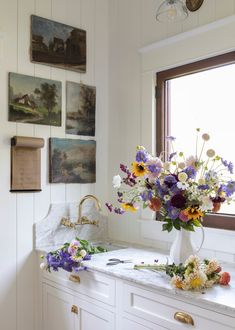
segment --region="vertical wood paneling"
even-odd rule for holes
[[[217,0],[210,0],[208,1],[204,1],[202,6],[198,12],[198,24],[199,26],[211,22],[215,20],[215,11],[216,13],[215,5],[215,1]]]
[[[4,56],[1,68],[1,74],[0,103],[1,111],[0,130],[1,134],[0,145],[1,156],[0,169],[0,180],[1,184],[0,195],[1,218],[0,243],[0,259],[1,263],[0,272],[0,328],[6,330],[16,329],[17,302],[16,297],[16,253],[17,247],[16,224],[16,200],[15,195],[9,192],[10,186],[10,139],[16,132],[16,124],[7,122],[8,72],[17,70],[17,4],[14,0],[8,0],[1,3],[0,17],[1,27],[5,35],[3,42],[3,53],[7,55],[7,61]],[[15,42],[9,43],[9,38]],[[11,16],[11,21],[8,20]]]
[[[30,330],[34,328],[35,304],[35,268],[36,264],[33,252],[33,242],[32,231],[34,220],[34,194],[16,193],[17,203],[16,209],[17,215],[17,330]],[[18,52],[18,72],[23,74],[34,75],[34,65],[29,62],[30,34],[30,14],[35,12],[35,2],[31,0],[18,0]],[[17,135],[22,136],[34,136],[34,127],[30,124],[17,124]],[[21,304],[23,300],[25,304]],[[32,313],[28,313],[29,309]]]
[[[50,203],[51,195],[51,188],[49,184],[49,178],[48,171],[49,167],[48,150],[48,141],[51,134],[51,130],[50,126],[42,125],[34,125],[34,137],[40,137],[44,138],[45,144],[44,148],[41,149],[41,184],[42,192],[38,193],[34,195],[35,205],[34,214],[35,222],[45,217],[46,213],[47,214]],[[35,0],[35,10],[34,14],[43,17],[51,19],[51,10],[52,6],[51,4],[51,0]],[[51,77],[51,68],[48,66],[38,64],[34,64],[35,76],[50,79]]]
[[[83,188],[83,194],[94,193],[96,185],[87,185],[73,184],[69,185],[59,184],[50,185],[48,181],[48,137],[65,137],[65,81],[69,80],[77,82],[81,80],[90,85],[95,85],[95,62],[96,54],[95,47],[99,47],[98,43],[95,44],[95,25],[96,15],[102,26],[98,33],[105,31],[108,36],[107,22],[103,23],[103,14],[101,10],[96,14],[96,5],[95,0],[86,1],[82,0],[0,0],[0,35],[5,37],[1,38],[0,61],[0,75],[1,79],[0,100],[0,106],[2,110],[0,125],[0,148],[1,152],[0,173],[1,185],[0,196],[1,218],[4,225],[4,230],[0,231],[0,258],[1,262],[0,273],[0,329],[7,330],[43,330],[35,323],[39,316],[35,317],[39,306],[35,294],[37,283],[38,265],[35,261],[33,249],[33,223],[43,218],[47,213],[50,202],[55,201],[79,201],[81,197],[81,192]],[[86,74],[82,74],[39,64],[30,63],[29,51],[30,35],[30,14],[32,14],[51,19],[77,27],[82,27],[88,31],[88,69]],[[63,86],[62,105],[63,114],[62,127],[53,127],[41,125],[19,124],[8,122],[8,75],[9,71],[62,81]],[[23,193],[18,194],[9,192],[10,184],[10,138],[16,134],[20,135],[40,137],[45,138],[45,146],[41,151],[41,178],[42,192],[29,194]],[[99,36],[105,56],[99,55],[99,78],[100,89],[107,88],[107,38],[103,41],[102,36]],[[103,92],[102,97],[103,103],[97,106],[101,109],[100,116],[107,112],[107,92]],[[103,135],[104,146],[101,153],[106,154],[104,150],[107,137],[107,128],[102,127]],[[102,0],[103,9],[107,11],[108,5],[107,0]],[[106,81],[103,88],[102,74],[106,69]],[[79,138],[81,137],[69,135],[66,137]],[[102,125],[102,121],[98,121],[98,125]],[[80,138],[89,139],[89,136]],[[104,169],[108,168],[105,162]]]
[[[233,14],[235,9],[235,1],[233,0],[226,0],[226,5],[225,7],[225,2],[220,0],[216,0],[215,5],[215,13],[216,19],[219,19],[224,17],[229,16]]]
[[[60,127],[51,126],[51,137],[57,137],[64,138],[65,136],[65,81],[66,75],[65,70],[61,69],[53,68],[51,70],[51,78],[55,80],[61,81],[62,85],[62,126]],[[63,0],[52,0],[52,10],[51,15],[52,13],[51,19],[52,19],[58,22],[66,23],[66,9],[67,11],[66,2]],[[64,201],[66,196],[65,191],[65,184],[52,184],[51,187],[51,201]]]
[[[95,12],[96,8],[94,0],[81,0],[81,27],[87,31],[87,69],[85,74],[81,74],[81,81],[86,84],[90,85],[94,85],[94,76],[95,58],[95,54],[96,50],[94,46],[95,44],[95,33],[96,27],[95,16]],[[82,197],[88,194],[94,194],[94,184],[81,184],[81,197]]]
[[[108,157],[108,129],[104,130],[104,122],[108,124],[108,67],[101,64],[109,62],[108,53],[103,51],[106,47],[109,35],[107,30],[108,20],[108,11],[107,0],[96,0],[94,41],[95,54],[94,63],[94,82],[97,91],[96,98],[96,129],[97,151],[97,160],[96,164],[97,174],[97,182],[94,193],[100,198],[103,205],[107,198],[108,176],[106,175],[107,171]]]
[[[81,23],[81,0],[71,0],[70,2],[66,2],[67,6],[66,11],[67,24],[69,24],[73,26],[78,28],[82,28]],[[79,184],[66,184],[66,191],[65,189],[66,196],[66,200],[69,201],[79,201],[81,197],[81,185]],[[74,82],[79,83],[81,79],[82,74],[80,73],[75,72],[71,71],[66,71],[66,81],[71,81]],[[74,135],[68,134],[65,134],[65,137],[69,139],[72,138],[78,138]],[[67,102],[66,95],[66,82],[65,83],[65,98]],[[66,115],[66,103],[65,105],[65,117]]]

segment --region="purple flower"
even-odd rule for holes
[[[136,161],[139,162],[143,162],[145,163],[148,159],[148,153],[144,150],[138,150],[136,154]]]
[[[221,161],[224,166],[227,167],[228,171],[232,174],[233,174],[233,163],[231,162],[229,162],[225,160],[222,158],[221,157]]]
[[[179,215],[180,211],[179,209],[172,206],[171,206],[169,207],[168,208],[168,216],[173,220],[177,219]]]
[[[178,180],[177,180],[175,175],[167,175],[164,179],[164,184],[169,188],[170,188],[177,183]]]
[[[171,142],[176,140],[176,138],[172,136],[168,136],[165,138],[169,141],[171,141]]]
[[[147,165],[148,170],[152,173],[154,173],[158,175],[162,170],[162,166],[159,166],[159,164],[151,164]]]
[[[194,167],[193,166],[189,166],[182,171],[185,172],[188,176],[188,178],[194,179],[196,176],[196,171]]]
[[[83,260],[91,260],[91,255],[87,254],[83,257]]]
[[[122,171],[127,174],[130,174],[130,172],[127,166],[122,164],[120,164],[120,167],[121,171]]]
[[[166,193],[167,195],[168,190],[167,186],[163,185],[162,186],[158,178],[155,182],[155,184],[156,190],[160,198],[163,198]]]
[[[112,204],[107,202],[108,203],[105,203],[106,206],[111,213],[113,210],[113,205]]]
[[[169,157],[169,161],[171,161],[173,157],[178,153],[176,152],[174,152],[170,154]]]
[[[222,184],[220,188],[219,187],[219,191],[223,191],[225,192],[227,197],[230,197],[235,191],[235,181],[232,181],[232,180],[228,182],[226,186],[226,184]]]
[[[207,182],[211,180],[217,179],[218,176],[216,172],[217,171],[211,170],[205,173],[205,179]]]
[[[198,188],[200,190],[205,190],[209,189],[209,185],[205,184],[203,185],[199,185]]]
[[[128,174],[126,178],[123,178],[123,182],[127,185],[129,185],[131,187],[135,186],[137,182],[136,183],[136,178],[133,174],[129,173],[131,174]]]
[[[145,190],[144,192],[140,194],[141,197],[144,202],[148,201],[152,199],[153,195],[151,190]]]
[[[215,203],[222,203],[226,200],[225,199],[224,197],[217,196],[213,198],[212,197],[212,202]]]
[[[81,266],[75,267],[73,269],[75,273],[78,273],[80,271],[86,270],[89,268],[87,266],[83,266],[79,265]]]
[[[115,213],[121,215],[125,213],[125,211],[121,208],[115,207],[114,210]]]
[[[185,206],[186,202],[186,198],[181,194],[178,194],[174,195],[171,199],[171,205],[176,208],[183,208]]]

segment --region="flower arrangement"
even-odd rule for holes
[[[192,255],[188,258],[184,264],[174,265],[176,264],[157,264],[157,262],[153,265],[140,264],[133,267],[138,270],[143,269],[148,269],[156,271],[165,271],[166,274],[172,278],[170,282],[173,287],[184,290],[199,290],[212,287],[215,284],[228,285],[230,281],[230,274],[227,272],[223,272],[221,267],[216,260],[209,260],[205,259],[201,261],[197,256]]]
[[[149,208],[158,213],[158,219],[163,221],[163,230],[170,232],[174,228],[178,230],[185,229],[193,232],[195,228],[201,226],[204,217],[207,212],[218,212],[222,203],[230,203],[235,190],[235,183],[230,176],[233,174],[233,164],[217,155],[213,149],[207,149],[204,155],[205,144],[211,137],[206,133],[201,135],[202,143],[200,152],[198,152],[199,137],[200,129],[197,129],[196,150],[196,154],[186,157],[183,152],[174,151],[174,146],[175,138],[171,136],[167,137],[169,143],[172,149],[172,153],[168,154],[162,152],[159,157],[152,156],[143,146],[137,146],[136,158],[132,165],[131,171],[127,166],[121,164],[120,169],[124,174],[124,178],[117,174],[113,179],[113,186],[117,189],[118,201],[121,207],[116,207],[109,203],[105,203],[110,212],[114,212],[121,215],[127,211],[135,212],[141,204],[143,208]],[[128,189],[122,189],[123,185],[127,185]],[[164,162],[163,155],[166,159]]]
[[[42,257],[45,261],[40,264],[40,268],[47,271],[51,272],[51,268],[53,271],[57,271],[61,268],[69,272],[76,272],[87,269],[82,263],[83,260],[90,260],[92,254],[98,253],[107,252],[107,250],[99,246],[94,246],[87,241],[77,238],[76,238],[70,242],[72,243],[64,243],[63,246],[56,250],[48,253]]]

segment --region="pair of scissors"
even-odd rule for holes
[[[120,263],[130,263],[133,261],[131,260],[123,260],[116,258],[112,258],[107,260],[110,262],[106,263],[106,265],[116,265]]]

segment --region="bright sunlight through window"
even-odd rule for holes
[[[183,150],[186,156],[192,155],[192,151],[196,146],[196,128],[201,128],[201,133],[208,133],[211,138],[206,146],[215,150],[217,154],[222,156],[225,160],[232,161],[235,165],[235,150],[234,146],[235,140],[235,123],[234,119],[235,107],[235,64],[233,64],[192,74],[186,76],[170,80],[170,129],[171,135],[177,137],[177,146],[178,151]],[[235,202],[230,205],[225,205],[221,208],[220,213],[235,214]]]

